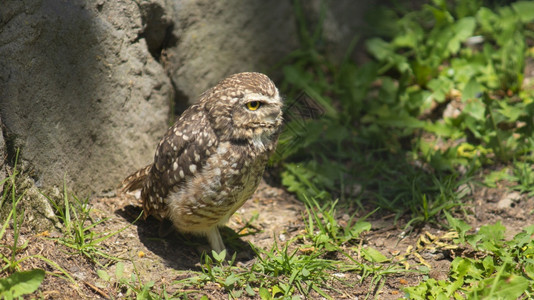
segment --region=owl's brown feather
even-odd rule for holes
[[[152,168],[152,164],[150,164],[141,169],[138,170],[130,175],[125,179],[123,181],[119,190],[119,194],[122,194],[128,192],[134,191],[142,188],[145,182],[146,178],[149,173],[151,168]]]
[[[202,94],[198,103],[188,108],[167,132],[157,147],[154,159],[154,163],[135,173],[125,180],[126,191],[141,187],[141,198],[145,214],[170,219],[179,231],[206,234],[212,248],[217,251],[223,250],[224,246],[217,227],[223,226],[231,215],[252,195],[259,183],[269,157],[275,149],[282,122],[282,102],[277,89],[268,77],[259,73],[239,73],[222,80],[219,84]]]
[[[218,139],[210,128],[209,123],[202,109],[197,105],[193,105],[184,112],[179,119],[167,132],[158,145],[154,159],[154,164],[147,177],[141,193],[141,198],[143,202],[143,207],[146,213],[162,218],[166,217],[167,209],[167,205],[164,200],[170,192],[179,190],[184,185],[186,180],[202,170],[208,151],[214,152],[218,143]]]

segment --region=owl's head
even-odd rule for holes
[[[232,75],[222,81],[202,95],[200,102],[205,106],[213,127],[221,139],[226,140],[248,141],[260,146],[277,137],[282,123],[282,110],[283,102],[275,85],[266,75],[259,73],[246,72]]]

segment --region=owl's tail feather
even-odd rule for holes
[[[134,191],[142,188],[146,178],[151,170],[152,164],[150,164],[128,176],[122,183],[118,193],[122,194],[128,192]]]

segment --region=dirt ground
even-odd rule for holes
[[[188,287],[172,285],[174,281],[192,276],[191,270],[200,271],[201,251],[208,249],[203,238],[173,234],[165,238],[158,237],[159,221],[150,218],[133,223],[142,211],[134,197],[97,198],[91,201],[94,220],[107,219],[95,228],[95,232],[111,232],[127,228],[101,243],[106,254],[131,260],[124,260],[124,272],[128,277],[135,269],[142,282],[155,281],[155,287],[160,287],[164,284],[169,294],[179,291],[186,291]],[[384,282],[374,283],[368,277],[360,283],[361,275],[354,272],[336,273],[346,284],[333,280],[337,292],[332,291],[331,296],[336,299],[362,299],[366,297],[381,299],[397,299],[404,296],[403,288],[416,284],[427,277],[417,270],[426,266],[430,268],[429,277],[445,280],[450,263],[455,255],[461,255],[462,249],[448,249],[446,245],[453,245],[450,236],[436,225],[428,225],[405,232],[405,220],[394,221],[394,215],[377,212],[367,220],[372,224],[372,230],[363,234],[360,242],[346,251],[359,260],[361,247],[373,247],[392,260],[392,264],[410,271],[398,272],[386,276]],[[237,263],[246,267],[256,259],[249,242],[260,248],[269,249],[275,240],[281,244],[305,230],[303,216],[306,208],[290,194],[280,188],[270,186],[263,182],[254,195],[231,219],[228,225],[221,233],[229,250],[237,252]],[[53,272],[59,276],[47,276],[35,296],[47,299],[91,299],[124,298],[124,289],[103,280],[97,274],[97,270],[106,269],[109,274],[113,274],[116,263],[102,258],[101,262],[110,266],[97,266],[85,257],[76,254],[53,239],[59,236],[59,232],[45,232],[36,234],[23,227],[19,244],[27,243],[27,247],[20,252],[18,257],[40,255],[51,260],[73,277],[77,285],[62,278],[62,273],[41,259],[33,258],[21,262],[24,269],[38,267]],[[468,221],[474,229],[486,224],[492,224],[499,220],[506,226],[508,235],[512,236],[526,226],[533,223],[531,213],[534,208],[534,199],[500,188],[489,188],[477,187],[472,190],[472,203],[466,206],[469,214]],[[211,299],[228,299],[223,289],[214,284],[208,284],[203,290],[195,292],[193,286],[191,295],[194,299],[206,295]],[[9,245],[13,236],[8,231],[1,243]],[[342,225],[348,218],[348,212],[341,212],[338,219]],[[359,211],[357,217],[365,216],[369,211]],[[405,263],[399,263],[405,257]]]

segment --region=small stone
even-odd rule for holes
[[[502,198],[501,198],[497,204],[497,206],[499,209],[503,209],[510,208],[514,202],[518,202],[521,198],[521,196],[519,192],[512,192],[507,194]]]

